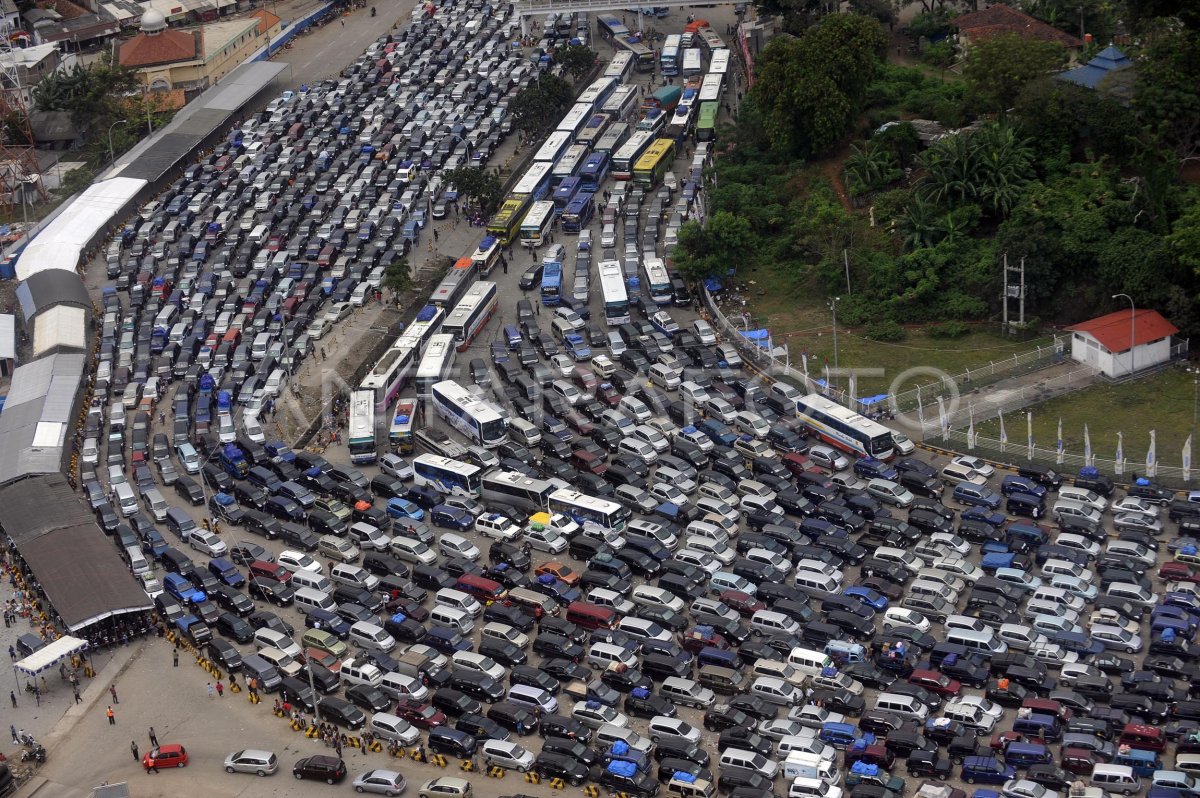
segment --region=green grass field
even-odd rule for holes
[[[999,361],[1050,343],[1051,337],[1017,341],[983,329],[953,341],[933,338],[918,328],[910,328],[906,340],[895,343],[873,341],[862,337],[858,330],[838,326],[837,364],[842,368],[883,368],[885,373],[877,378],[858,377],[858,395],[863,396],[892,391],[893,381],[906,370],[915,367],[930,367],[954,375]],[[746,309],[758,323],[769,328],[776,346],[789,345],[792,367],[802,369],[801,354],[807,352],[809,373],[815,377],[825,366],[834,367],[832,315],[825,301],[799,294],[776,271],[760,268],[745,271],[741,276],[749,282]],[[935,382],[934,378],[924,375],[917,381],[906,381],[896,388],[896,392]]]
[[[1037,447],[1052,449],[1057,439],[1058,418],[1062,417],[1064,445],[1068,453],[1083,454],[1083,427],[1087,424],[1093,449],[1097,457],[1114,458],[1118,432],[1122,432],[1125,457],[1134,471],[1145,460],[1151,428],[1156,431],[1158,459],[1162,465],[1179,466],[1182,462],[1182,446],[1193,429],[1196,390],[1195,377],[1181,369],[1172,369],[1163,373],[1128,383],[1116,385],[1099,385],[1041,403],[1032,407],[1034,436]],[[1026,422],[1023,412],[1014,417],[1005,416],[1005,424],[1010,444],[1024,444],[1026,434]],[[999,425],[996,419],[976,426],[978,435],[999,439]]]

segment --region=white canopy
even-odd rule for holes
[[[30,676],[34,676],[53,667],[62,660],[74,654],[87,648],[88,644],[86,640],[70,636],[63,636],[14,664],[16,669]]]

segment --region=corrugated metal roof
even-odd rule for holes
[[[15,359],[16,351],[15,316],[12,314],[2,314],[0,317],[0,359]]]
[[[32,319],[44,310],[59,304],[68,304],[84,308],[91,309],[92,301],[80,276],[75,272],[60,268],[51,269],[33,274],[18,286],[16,294],[26,319]]]
[[[81,353],[61,353],[46,357],[18,367],[14,372],[4,410],[0,415],[0,485],[32,475],[56,473],[63,467],[64,453],[73,420],[73,408],[79,394],[84,372],[86,354]]]
[[[39,358],[62,349],[85,350],[87,346],[87,311],[82,308],[63,305],[46,309],[34,319],[34,339],[33,357]]]

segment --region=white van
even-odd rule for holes
[[[304,588],[330,595],[334,589],[332,581],[323,574],[310,571],[306,569],[299,569],[292,574],[291,585],[297,590]]]
[[[394,649],[396,645],[396,641],[386,630],[379,626],[366,621],[358,621],[351,626],[349,633],[349,641],[363,648],[379,651],[386,653]]]
[[[267,332],[261,332],[255,338],[250,352],[252,360],[261,360],[266,357],[271,341],[271,334]]]
[[[151,573],[151,569],[143,553],[138,546],[130,546],[125,549],[126,558],[129,564],[131,571],[135,577],[143,574],[147,574]]]
[[[446,627],[465,635],[470,633],[474,627],[474,622],[471,615],[462,610],[453,607],[442,605],[435,605],[431,611],[430,618],[432,624]]]
[[[1098,512],[1102,513],[1108,508],[1108,500],[1096,493],[1086,488],[1069,485],[1063,485],[1058,490],[1058,499],[1074,501],[1092,508]]]
[[[510,420],[508,430],[511,437],[516,441],[527,447],[533,447],[540,444],[542,437],[540,430],[528,421],[518,418],[514,418]]]
[[[420,739],[420,732],[405,720],[395,715],[382,712],[378,712],[373,714],[367,728],[373,735],[384,739],[398,742],[406,746],[415,745]]]
[[[803,673],[814,676],[826,668],[834,667],[834,663],[831,657],[823,652],[798,647],[792,649],[788,657],[788,663]]]
[[[1004,641],[999,639],[991,629],[979,631],[964,629],[946,629],[946,641],[963,646],[972,652],[983,654],[987,656],[1002,654],[1007,652],[1008,646]]]
[[[452,608],[466,613],[472,618],[477,618],[483,611],[481,604],[472,596],[464,592],[450,588],[444,588],[437,591],[434,598],[436,606]]]
[[[318,609],[335,612],[337,605],[330,594],[307,587],[302,587],[295,590],[294,602],[300,613],[306,615],[313,610]]]
[[[1114,793],[1120,793],[1124,795],[1131,795],[1141,790],[1141,780],[1133,771],[1130,765],[1098,764],[1094,766],[1090,781],[1092,786]]]
[[[667,390],[673,390],[679,387],[681,383],[681,377],[680,372],[665,365],[660,363],[652,364],[647,372],[651,383]]]
[[[788,798],[843,798],[843,789],[822,778],[813,778],[800,777],[793,779],[788,789]]]
[[[718,763],[722,772],[728,769],[739,770],[749,773],[760,773],[769,780],[773,780],[779,771],[779,763],[767,759],[762,755],[749,750],[734,748],[728,748],[720,755]]]
[[[875,709],[891,712],[904,718],[914,720],[920,723],[924,723],[929,711],[926,705],[914,697],[909,695],[891,692],[883,692],[876,698]]]
[[[259,224],[253,228],[248,238],[249,243],[260,246],[265,243],[269,234],[269,228],[264,224]]]
[[[147,508],[153,517],[155,521],[160,523],[166,521],[168,506],[161,492],[156,488],[149,488],[143,492],[143,498]]]
[[[591,645],[586,657],[588,664],[605,671],[613,665],[624,665],[629,668],[637,668],[637,658],[624,647],[608,643],[598,642]]]
[[[116,505],[118,510],[124,518],[131,516],[138,511],[139,507],[137,497],[129,483],[122,483],[113,487]]]

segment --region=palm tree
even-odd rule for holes
[[[852,194],[857,195],[879,188],[900,178],[902,173],[896,161],[895,154],[871,141],[861,145],[857,144],[851,146],[852,152],[845,162],[844,169],[847,182]]]
[[[1028,140],[1018,138],[1012,127],[998,124],[989,126],[973,136],[980,150],[981,171],[980,198],[992,213],[1002,216],[1007,215],[1021,195],[1025,187],[1034,176],[1033,151]]]
[[[961,203],[974,201],[978,195],[980,176],[979,149],[973,140],[974,136],[965,133],[944,137],[918,158],[920,166],[927,171],[916,186],[918,194],[923,198],[937,204],[952,202]]]
[[[906,206],[899,221],[903,236],[903,243],[908,249],[913,250],[933,246],[940,237],[940,229],[942,221],[935,203],[930,202],[915,194]]]

